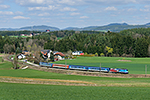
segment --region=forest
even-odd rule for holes
[[[10,35],[18,35],[18,36],[23,33],[27,32],[29,35],[30,31],[21,31],[16,32],[12,31],[8,32],[0,32],[0,52],[3,53],[21,52],[22,51],[27,50],[33,53],[37,52],[37,53],[44,49],[50,49],[54,51],[66,52],[71,51],[82,51],[87,54],[98,54],[99,56],[120,57],[120,56],[127,57],[149,57],[150,55],[150,28],[138,28],[134,29],[131,29],[125,30],[118,32],[117,33],[108,31],[107,33],[96,31],[76,31],[70,30],[72,31],[65,30],[48,32],[44,32],[39,35],[38,35],[31,37],[26,38],[18,37],[10,37]],[[4,34],[1,33],[6,33]]]

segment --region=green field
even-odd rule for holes
[[[3,100],[42,100],[150,100],[150,95],[149,97],[150,89],[150,88],[134,87],[97,87],[79,86],[64,86],[46,85],[34,85],[26,84],[28,85],[22,84],[18,84],[4,83],[0,83],[0,90],[1,88],[0,95],[0,99]]]
[[[1,56],[0,59],[0,76],[19,77],[26,78],[47,79],[71,80],[73,80],[91,82],[98,85],[96,86],[76,86],[54,85],[38,85],[11,83],[6,83],[0,82],[0,99],[3,100],[10,100],[8,99],[15,100],[25,99],[30,100],[48,100],[46,99],[55,100],[87,100],[100,100],[98,99],[107,100],[149,100],[150,98],[149,94],[150,92],[150,79],[148,78],[122,78],[100,77],[88,76],[68,75],[55,73],[40,71],[29,69],[24,70],[20,69],[16,70],[12,69],[12,63],[10,62],[4,61],[6,62],[1,62]],[[129,72],[140,74],[140,73],[143,74],[144,69],[143,66],[147,65],[149,70],[150,63],[150,59],[148,58],[125,58],[125,61],[126,60],[131,60],[131,62],[120,62],[116,60],[123,59],[124,59],[124,58],[98,57],[79,57],[76,59],[72,60],[60,61],[56,63],[60,63],[64,64],[65,62],[68,64],[81,65],[92,66],[96,66],[98,67],[101,62],[102,67],[110,67],[110,66],[114,67],[125,68],[129,69]],[[143,69],[142,71],[139,70]],[[148,72],[150,75],[149,71]]]
[[[85,76],[71,75],[67,75],[63,74],[53,73],[41,71],[29,69],[24,70],[20,69],[17,70],[11,69],[13,67],[11,62],[6,62],[4,63],[0,63],[0,76],[5,76],[16,77],[33,78],[50,79],[56,79],[67,80],[71,80],[86,81],[96,83],[98,85],[110,85],[110,84],[114,85],[118,84],[119,87],[119,85],[130,86],[145,86],[143,87],[147,86],[150,87],[150,82],[149,78],[117,78],[101,77]]]
[[[67,63],[65,64],[79,65],[90,66],[94,66],[99,67],[100,65],[101,62],[101,67],[119,68],[124,68],[128,69],[130,74],[145,74],[145,65],[147,65],[147,74],[150,74],[150,58],[132,58],[116,57],[77,57],[77,59],[63,61],[55,62],[58,63],[64,64]],[[117,61],[119,60],[127,60],[131,62],[121,61]]]

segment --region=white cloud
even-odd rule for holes
[[[67,7],[64,8],[59,10],[62,11],[76,11],[78,9]]]
[[[145,5],[143,9],[140,9],[140,11],[145,12],[149,12],[150,10],[150,5]]]
[[[140,9],[140,11],[145,12],[149,12],[150,10],[148,9]]]
[[[57,8],[57,7],[49,5],[48,7],[28,7],[28,10],[32,11],[33,10],[53,10]]]
[[[107,11],[116,11],[118,9],[114,7],[108,7],[104,9]]]
[[[71,16],[80,15],[80,13],[74,12],[70,14]]]
[[[15,0],[17,4],[18,3],[20,5],[27,6],[31,6],[29,7],[37,5],[52,4],[53,2],[53,0]]]
[[[138,10],[134,8],[131,8],[127,9],[127,11],[134,11]]]
[[[90,18],[87,16],[82,16],[79,18],[85,19],[86,18]]]
[[[51,14],[47,13],[40,13],[42,14],[38,14],[38,16],[49,16]]]
[[[3,15],[13,15],[14,13],[10,11],[0,11],[0,14]]]
[[[75,5],[77,0],[57,0],[58,3],[62,4]]]
[[[10,7],[9,5],[0,5],[0,9],[6,9]]]
[[[40,4],[44,2],[46,0],[17,0],[15,1],[21,5],[25,5],[31,3]]]
[[[31,19],[28,17],[20,16],[17,16],[13,17],[13,19]]]

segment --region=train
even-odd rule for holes
[[[79,70],[83,71],[98,72],[111,73],[115,73],[128,74],[128,72],[129,74],[128,69],[114,68],[104,67],[100,67],[86,66],[75,65],[71,65],[57,64],[42,62],[41,62],[38,64],[42,67],[54,68],[58,68],[72,70]]]

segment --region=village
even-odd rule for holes
[[[72,59],[74,55],[75,56],[78,56],[83,55],[85,54],[81,51],[70,52],[68,55],[68,53],[64,54],[64,53],[58,51],[46,50],[41,50],[40,54],[43,59],[42,62],[43,60],[46,61],[54,61],[52,62],[57,61],[68,59]],[[27,51],[23,51],[22,53],[17,54],[17,57],[19,60],[24,59],[31,58],[36,59],[36,58],[35,54],[31,55],[31,52],[30,52],[26,50]],[[13,58],[14,57],[10,58],[13,59]]]

